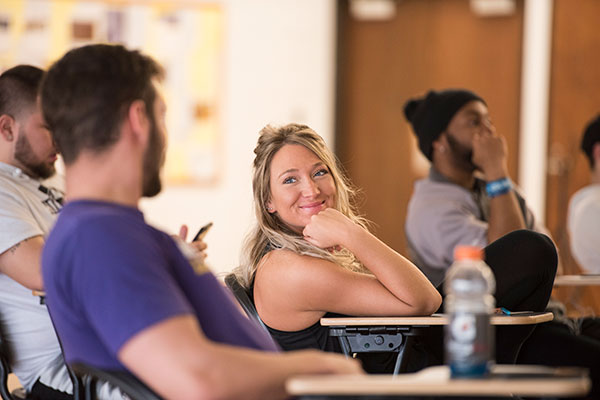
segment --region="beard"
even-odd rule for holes
[[[162,184],[160,176],[160,171],[165,159],[165,144],[155,122],[155,119],[152,113],[150,119],[151,125],[148,146],[144,156],[143,169],[144,173],[142,187],[142,196],[147,197],[152,197],[157,195],[162,190]]]
[[[472,148],[470,148],[460,143],[448,132],[446,136],[452,157],[452,161],[454,165],[464,170],[474,171],[479,168],[474,164],[472,160],[473,156],[473,152]]]
[[[48,179],[56,173],[54,162],[43,162],[38,160],[34,154],[31,145],[24,132],[19,136],[15,148],[14,159],[20,163],[24,172],[32,178],[37,179]]]

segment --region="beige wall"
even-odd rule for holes
[[[241,243],[252,222],[251,165],[258,132],[266,123],[281,124],[294,121],[308,124],[324,136],[332,146],[334,116],[335,0],[221,0],[225,10],[225,66],[221,109],[222,113],[224,163],[220,181],[215,187],[168,187],[156,198],[142,201],[141,206],[148,222],[169,232],[176,232],[182,223],[189,224],[192,234],[202,225],[212,220],[215,224],[205,239],[208,245],[208,262],[215,272],[229,270],[238,264]]]

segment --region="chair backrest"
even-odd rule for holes
[[[19,398],[15,396],[9,391],[8,384],[8,376],[11,371],[9,363],[7,358],[2,348],[0,351],[0,397],[4,400],[19,400]],[[2,342],[0,340],[0,347],[2,346]]]
[[[124,394],[128,396],[131,400],[163,400],[147,386],[132,374],[125,371],[104,370],[82,363],[75,363],[69,366],[81,382],[83,382],[85,395],[85,400],[96,400],[96,388],[97,384],[106,382],[120,390]]]
[[[7,347],[6,343],[3,338],[3,327],[0,325],[0,398],[3,400],[24,400],[26,397],[25,389],[21,387],[16,389],[11,392],[8,387],[8,377],[11,372],[10,362],[11,358],[11,349]]]
[[[8,387],[8,377],[11,372],[11,369],[9,359],[9,353],[7,349],[0,333],[0,398],[3,400],[24,400],[26,396],[25,390],[21,388],[16,389],[11,392]]]
[[[244,310],[248,317],[256,322],[268,333],[269,333],[267,328],[260,318],[255,307],[253,300],[250,293],[246,290],[238,280],[236,275],[233,272],[225,277],[225,282],[229,289],[231,290],[238,302]]]
[[[73,391],[73,396],[74,400],[85,400],[84,387],[84,383],[74,372],[71,368],[66,362],[66,358],[63,345],[53,320],[51,310],[50,312],[50,307],[47,307],[48,314],[61,350],[66,367],[68,373],[73,385],[72,389]],[[46,304],[45,295],[40,297],[40,304]]]
[[[8,376],[10,372],[10,367],[2,351],[0,355],[0,395],[3,400],[12,400],[11,395],[8,389]]]

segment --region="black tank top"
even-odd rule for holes
[[[328,352],[332,352],[343,353],[338,338],[329,336],[329,329],[320,325],[319,320],[316,323],[304,329],[297,331],[283,331],[272,328],[265,324],[271,336],[280,346],[285,351],[308,349],[317,349]],[[270,243],[265,248],[263,256],[267,253],[278,248],[278,247]],[[343,315],[332,313],[327,313],[322,317],[326,318],[343,317]],[[254,282],[252,281],[250,289],[250,296],[254,304]]]
[[[332,352],[343,353],[338,338],[329,336],[329,331],[328,327],[321,326],[319,320],[316,323],[304,329],[297,331],[283,331],[272,328],[266,325],[269,332],[281,347],[285,351],[305,349],[317,349],[328,352]],[[332,313],[325,313],[324,318],[344,317],[343,315]]]
[[[329,328],[321,326],[319,320],[316,323],[304,329],[297,331],[282,331],[274,329],[265,325],[273,338],[280,346],[285,351],[308,349],[316,349],[328,352],[343,353],[338,337],[329,336]],[[356,358],[360,359],[363,369],[369,373],[384,373],[389,374],[393,372],[395,363],[398,353],[390,352],[388,353],[360,353],[356,354]],[[327,318],[345,317],[345,315],[331,313],[327,313],[322,317]]]
[[[272,337],[280,346],[285,351],[308,349],[319,349],[323,351],[343,353],[338,339],[334,337],[330,337],[328,328],[320,325],[320,321],[317,321],[316,323],[304,329],[297,331],[283,331],[272,328],[265,324],[266,327]],[[254,282],[252,282],[249,293],[252,303],[254,303]],[[326,318],[343,317],[343,315],[332,313],[327,313],[322,317]]]
[[[304,329],[297,331],[283,331],[272,328],[265,324],[266,327],[272,337],[284,351],[300,350],[305,349],[316,349],[327,352],[343,353],[338,337],[329,336],[329,328],[320,325],[320,320],[316,323]],[[397,356],[397,353],[359,353],[356,355],[361,361],[363,369],[369,373],[392,373]],[[342,318],[348,316],[341,314],[327,312],[322,318]],[[249,290],[252,301],[254,304],[254,282],[252,282]],[[268,244],[265,250],[265,254],[270,251],[276,248]]]

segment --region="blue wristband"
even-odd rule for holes
[[[507,177],[488,182],[487,182],[486,186],[486,190],[488,197],[492,198],[508,193],[512,188],[512,183]]]

